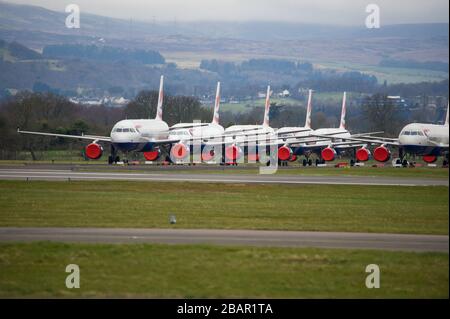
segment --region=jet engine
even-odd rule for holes
[[[367,148],[363,147],[356,151],[356,159],[360,162],[365,162],[369,160],[371,156],[371,153]]]
[[[94,143],[90,143],[92,144],[87,145],[85,149],[85,153],[88,158],[93,160],[97,160],[98,159],[102,156],[103,152],[103,148],[101,145]]]
[[[391,157],[391,153],[389,149],[384,146],[378,146],[374,151],[373,156],[376,161],[384,163],[385,162],[389,161]]]
[[[243,153],[241,148],[235,145],[231,145],[231,146],[226,147],[225,151],[225,155],[226,159],[231,161],[235,161],[240,158],[241,158],[242,154]]]
[[[181,160],[186,158],[189,154],[189,147],[182,143],[178,143],[174,145],[173,145],[171,149],[171,156],[177,160]]]
[[[156,148],[152,151],[146,152],[143,153],[144,157],[147,161],[156,161],[159,157],[161,153],[160,149],[158,148]]]
[[[282,161],[287,161],[291,159],[292,153],[293,155],[292,149],[287,146],[283,146],[278,149],[278,159]]]
[[[321,153],[321,156],[324,161],[333,161],[335,158],[337,154],[335,150],[336,149],[330,148],[332,147],[328,147],[324,149],[323,149]]]

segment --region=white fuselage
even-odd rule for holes
[[[425,155],[433,153],[436,154],[440,153],[440,148],[448,148],[449,142],[449,126],[443,125],[426,124],[418,123],[413,123],[404,127],[400,133],[398,140],[400,145],[408,152],[415,153],[419,155]]]
[[[189,138],[203,138],[208,139],[208,137],[213,137],[220,136],[224,133],[224,129],[221,125],[213,123],[208,124],[208,125],[190,128],[183,127],[189,125],[193,123],[181,123],[173,126],[171,132],[170,130],[169,139],[180,139],[180,141],[186,140],[186,144],[190,144]],[[214,138],[210,139],[214,141]]]
[[[167,139],[169,135],[169,128],[166,122],[158,120],[146,119],[141,119],[137,120],[123,120],[116,123],[112,129],[110,135],[112,144],[123,151],[141,151],[150,143],[154,141]]]
[[[224,130],[226,135],[227,135],[225,139],[225,143],[234,143],[238,144],[248,140],[254,140],[264,138],[270,134],[272,134],[276,131],[274,129],[268,126],[260,125],[233,125]],[[237,134],[234,137],[233,134]]]

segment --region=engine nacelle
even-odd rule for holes
[[[328,147],[324,149],[323,149],[321,153],[321,156],[324,161],[333,161],[335,158],[337,154],[335,150],[336,149],[330,148],[332,147]]]
[[[293,153],[292,149],[287,146],[283,146],[278,149],[278,159],[281,161],[286,161],[290,160]]]
[[[438,158],[436,157],[438,156],[432,155],[427,155],[423,156],[423,161],[429,164],[432,164],[436,162]]]
[[[235,145],[231,145],[231,146],[226,147],[225,151],[225,155],[226,159],[231,161],[235,161],[241,157],[243,153],[241,148]]]
[[[292,155],[290,159],[290,162],[294,162],[297,161],[297,155]]]
[[[92,144],[87,145],[85,149],[85,153],[88,158],[93,160],[97,160],[98,159],[102,156],[103,152],[103,148],[101,145],[94,143],[90,143]]]
[[[371,156],[371,152],[366,148],[365,147],[358,149],[356,152],[356,159],[360,162],[365,162],[369,160]]]
[[[201,156],[202,160],[206,162],[208,162],[214,160],[215,156],[215,152],[213,147],[210,147],[206,146],[203,150]]]
[[[160,149],[158,148],[156,148],[152,151],[146,152],[143,153],[144,157],[147,161],[156,161],[159,157],[161,153]]]
[[[185,159],[189,154],[189,147],[182,143],[178,143],[174,145],[173,145],[171,149],[171,155],[174,159],[179,160]]]
[[[373,153],[373,156],[376,161],[384,163],[385,162],[389,161],[391,157],[391,153],[389,149],[384,146],[380,146],[376,148]]]

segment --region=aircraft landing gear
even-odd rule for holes
[[[110,155],[108,157],[108,164],[111,165],[120,161],[120,159],[114,146],[112,144],[110,150]]]
[[[350,161],[350,166],[353,167],[355,166],[356,161],[352,158]]]
[[[448,167],[449,165],[449,154],[446,154],[444,157],[443,163],[443,167]]]
[[[324,164],[325,164],[325,160],[321,159],[316,159],[315,164],[317,166]]]
[[[313,164],[313,163],[312,159],[306,158],[304,160],[303,158],[302,165],[303,167],[310,166],[314,165]]]

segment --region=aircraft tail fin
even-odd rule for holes
[[[212,123],[215,124],[219,124],[219,117],[220,99],[221,99],[220,94],[220,88],[221,84],[219,81],[217,84],[216,96],[215,101],[213,118]]]
[[[342,106],[341,118],[340,123],[340,129],[346,129],[346,102],[347,94],[348,93],[344,92]]]
[[[164,95],[163,88],[164,80],[164,76],[161,76],[160,81],[159,95],[158,98],[157,111],[156,118],[154,119],[162,121],[163,109],[163,103]]]
[[[449,114],[450,102],[447,109],[445,124],[445,126],[449,126]]]
[[[269,116],[270,110],[270,94],[271,90],[270,89],[270,84],[267,89],[265,105],[265,109],[263,126],[265,127],[269,127],[270,123],[269,125],[270,118]]]
[[[309,90],[309,94],[308,99],[306,113],[305,128],[311,129],[311,123],[312,105],[312,90]]]

